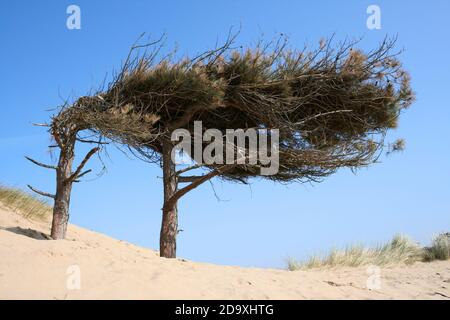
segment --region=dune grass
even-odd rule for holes
[[[288,269],[292,271],[297,270],[316,268],[351,267],[367,265],[373,265],[382,266],[400,264],[410,264],[415,262],[424,260],[424,249],[407,237],[401,235],[397,235],[388,243],[371,248],[366,248],[361,245],[356,245],[350,246],[342,250],[333,249],[330,253],[324,256],[313,256],[305,261],[298,261],[292,258],[288,259]]]
[[[441,233],[433,239],[432,243],[430,247],[425,248],[425,256],[424,261],[444,260],[448,260],[450,257],[450,233]]]
[[[0,185],[0,204],[10,209],[11,209],[27,218],[37,220],[47,220],[51,216],[52,210],[52,206],[42,199],[30,194],[23,191],[19,189]]]

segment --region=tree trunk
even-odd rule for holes
[[[170,140],[165,140],[163,143],[162,161],[163,173],[164,197],[164,201],[161,230],[160,235],[160,256],[167,258],[176,258],[176,238],[178,229],[177,201],[169,201],[177,190],[177,183],[176,168],[174,163],[171,158],[171,153],[173,146]]]
[[[72,181],[68,179],[71,175],[74,156],[75,137],[68,137],[63,146],[61,147],[58,165],[56,172],[56,189],[53,212],[53,218],[51,232],[51,238],[57,240],[64,239],[66,235],[68,221],[69,219],[69,208],[72,185]]]

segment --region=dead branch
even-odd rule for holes
[[[203,167],[203,165],[201,164],[197,164],[195,165],[194,165],[181,169],[176,172],[177,175],[180,175],[191,170],[193,170]]]
[[[75,179],[77,179],[77,180],[73,180],[75,183],[75,181],[80,182],[78,181],[77,181],[78,179],[91,172],[92,172],[92,169],[88,169],[81,173],[77,176],[76,177]]]
[[[34,192],[42,196],[48,197],[54,199],[55,199],[55,195],[45,192],[39,190],[35,188],[30,185],[27,185],[28,188]]]
[[[27,156],[25,156],[25,158],[34,164],[44,168],[51,169],[52,169],[56,170],[57,168],[56,166],[50,165],[45,164],[37,161]]]
[[[77,168],[72,174],[68,179],[67,177],[66,183],[69,182],[70,182],[80,177],[80,173],[83,168],[90,158],[100,149],[99,147],[95,147],[88,152],[85,157]],[[87,173],[89,172],[83,172],[83,175]]]
[[[78,141],[82,143],[95,144],[102,145],[106,145],[110,144],[108,142],[104,142],[92,140],[77,138],[76,137],[76,141]]]
[[[32,123],[33,126],[48,127],[52,126],[51,125],[46,123]]]
[[[221,174],[221,170],[214,170],[200,177],[188,185],[177,191],[176,192],[169,200],[165,202],[164,206],[167,207],[171,207],[175,203],[183,196],[190,191],[196,188],[202,184],[203,183]]]
[[[178,176],[178,182],[183,183],[188,183],[193,182],[197,180],[202,178],[202,176]]]

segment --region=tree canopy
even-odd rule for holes
[[[404,70],[392,49],[396,41],[387,39],[375,50],[365,53],[355,48],[356,42],[341,43],[337,48],[332,46],[332,41],[321,42],[319,48],[312,50],[292,51],[287,48],[287,43],[281,40],[274,44],[260,44],[254,49],[233,49],[233,37],[221,47],[192,58],[187,58],[174,62],[170,56],[164,56],[158,60],[159,46],[149,53],[129,58],[107,89],[94,95],[81,98],[54,118],[55,127],[65,127],[66,118],[80,129],[88,128],[115,141],[126,144],[152,160],[159,161],[162,150],[161,140],[175,129],[182,128],[193,131],[193,120],[202,121],[203,127],[219,129],[276,128],[280,129],[280,173],[265,178],[284,181],[297,180],[314,180],[334,172],[339,167],[357,167],[369,164],[383,146],[383,138],[386,130],[396,127],[400,111],[411,104],[413,97],[408,73]],[[255,176],[258,172],[250,166],[235,166],[219,174],[227,178]]]

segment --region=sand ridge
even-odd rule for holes
[[[193,262],[183,259],[165,259],[159,257],[158,252],[119,240],[73,225],[69,225],[67,240],[57,241],[48,241],[49,223],[31,221],[5,208],[0,206],[0,299],[450,299],[450,261],[426,263],[417,263],[411,266],[399,266],[380,268],[380,287],[367,289],[369,276],[367,267],[296,271],[235,267]]]

